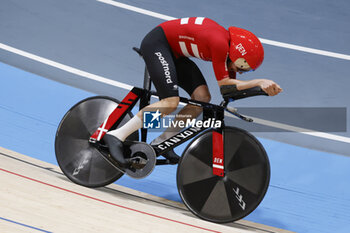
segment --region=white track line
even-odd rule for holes
[[[314,54],[331,57],[340,59],[349,60],[350,60],[350,55],[343,54],[326,51],[322,50],[305,47],[291,44],[276,41],[260,38],[259,38],[263,44],[266,44],[274,46],[279,47],[295,50],[304,52]],[[140,8],[129,5],[122,3],[110,0],[97,0],[97,1],[117,7],[125,9],[136,12],[142,14],[154,17],[159,19],[166,20],[172,20],[177,18],[158,13]]]
[[[258,118],[250,116],[246,116],[254,119],[254,123],[281,129],[284,130],[293,132],[297,132],[303,134],[317,137],[326,139],[330,139],[336,141],[347,143],[350,143],[350,138],[348,137],[341,136],[322,132],[312,131],[312,130],[299,127],[297,127],[281,123],[271,121]]]
[[[121,8],[125,9],[139,13],[157,18],[165,20],[172,20],[177,18],[173,17],[158,13],[140,8],[129,5],[122,3],[114,1],[108,0],[97,0],[97,1],[111,5]]]
[[[263,44],[266,44],[284,48],[300,51],[308,53],[326,56],[340,59],[349,60],[350,60],[350,55],[343,54],[326,51],[322,50],[305,47],[291,44],[280,42],[275,41],[261,38],[259,38]]]
[[[130,90],[134,87],[133,86],[109,79],[96,75],[77,69],[57,62],[38,56],[15,48],[4,44],[0,42],[0,48],[7,51],[14,53],[33,60],[37,61],[56,68],[66,71],[70,73],[90,79],[96,81],[106,84],[118,87],[125,89]]]
[[[0,43],[0,49],[2,49],[16,54],[45,64],[65,71],[85,78],[106,84],[128,90],[132,90],[132,86],[116,81],[112,80],[96,75],[74,68],[51,60],[20,50],[4,44]],[[319,132],[306,132],[307,130],[284,124],[274,122],[252,117],[256,123],[257,123],[282,129],[296,132],[313,136],[327,139],[346,143],[350,143],[350,138],[331,134]]]

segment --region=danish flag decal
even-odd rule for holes
[[[114,125],[115,124],[120,122],[126,114],[128,109],[133,107],[136,103],[139,98],[139,94],[136,94],[138,89],[137,88],[133,88],[123,100],[118,105],[113,111],[94,133],[90,138],[89,141],[92,142],[100,141],[103,137]]]

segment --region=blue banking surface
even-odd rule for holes
[[[343,156],[321,152],[260,138],[270,157],[272,172],[270,187],[265,198],[259,207],[251,214],[244,219],[298,232],[350,232],[350,158]],[[54,152],[54,140],[57,127],[61,119],[71,106],[81,100],[94,94],[49,80],[4,64],[0,63],[0,127],[1,131],[0,138],[0,146],[22,153],[53,164],[57,164]],[[141,180],[134,180],[124,175],[117,183],[134,189],[172,200],[181,201],[177,191],[176,182],[176,166],[158,166],[149,177]],[[183,148],[176,148],[177,153],[181,151]]]

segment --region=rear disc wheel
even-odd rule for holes
[[[61,121],[56,133],[55,144],[55,148],[56,158],[61,169],[68,178],[75,183],[88,187],[101,187],[109,184],[115,181],[121,177],[123,173],[114,167],[103,158],[101,153],[96,147],[89,143],[89,138],[118,105],[119,101],[109,97],[98,96],[85,99],[73,106],[65,115]],[[126,138],[130,140],[138,141],[138,131]],[[122,121],[119,126],[125,124],[132,116],[132,114],[127,114]]]

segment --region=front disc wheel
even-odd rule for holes
[[[224,169],[225,173],[224,177],[217,176],[213,174],[212,135],[212,131],[208,131],[202,134],[192,141],[185,150],[180,161],[177,172],[177,184],[180,196],[185,204],[192,213],[203,219],[214,222],[221,223],[233,222],[244,217],[256,209],[264,197],[268,187],[270,178],[270,167],[267,155],[263,147],[255,137],[246,131],[232,127],[227,127],[223,129],[224,145]]]

